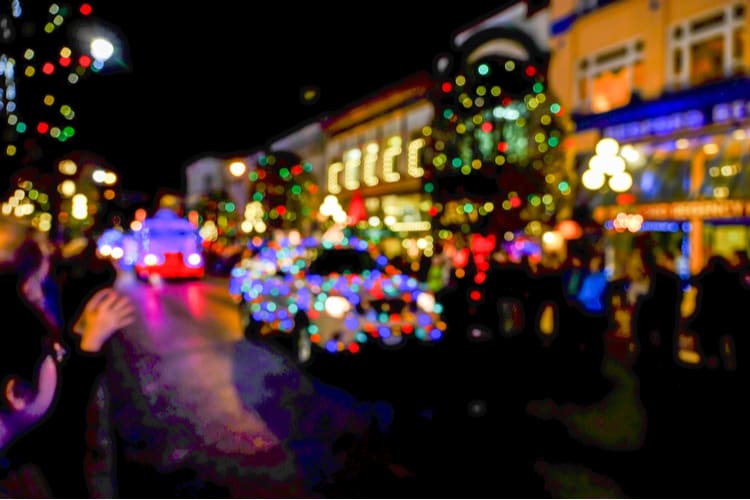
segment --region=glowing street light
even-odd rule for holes
[[[581,180],[585,188],[593,191],[602,188],[607,181],[609,188],[618,193],[627,191],[632,186],[633,180],[631,175],[626,169],[626,161],[620,154],[620,144],[614,138],[603,138],[597,144],[595,149],[596,153],[589,161],[587,170],[583,172]]]
[[[91,40],[90,47],[90,52],[93,58],[97,61],[105,62],[113,56],[115,48],[109,39],[101,37],[96,37]]]
[[[121,69],[128,67],[125,58],[125,39],[114,26],[99,19],[89,17],[71,24],[71,34],[73,41],[81,52],[87,53],[93,60],[92,67],[97,71],[101,71],[106,67],[110,69],[115,66]]]
[[[230,174],[236,178],[243,176],[247,170],[247,167],[244,161],[237,160],[230,163],[229,170]]]

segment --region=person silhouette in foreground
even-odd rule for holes
[[[111,288],[101,289],[89,298],[70,328],[79,341],[69,348],[63,343],[54,317],[45,307],[43,283],[47,277],[48,263],[37,242],[26,235],[13,252],[4,252],[5,257],[0,266],[0,289],[6,311],[12,311],[15,324],[22,327],[0,334],[0,496],[19,498],[26,497],[65,497],[67,492],[56,492],[48,478],[54,464],[75,459],[70,449],[59,447],[54,434],[45,433],[46,425],[64,431],[66,426],[58,427],[54,410],[71,403],[60,397],[65,373],[79,365],[93,362],[99,364],[98,356],[105,343],[115,332],[134,321],[134,310],[128,299]],[[77,388],[85,392],[91,386]]]

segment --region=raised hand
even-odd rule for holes
[[[98,291],[88,300],[80,316],[73,329],[75,333],[81,335],[80,348],[86,352],[98,352],[107,340],[117,331],[133,323],[136,317],[134,307],[129,298],[109,287]]]

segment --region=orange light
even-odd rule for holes
[[[583,231],[580,225],[575,221],[570,219],[559,221],[556,229],[561,235],[564,239],[568,240],[572,240],[580,238],[583,234]]]

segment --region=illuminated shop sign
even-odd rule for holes
[[[632,210],[644,219],[659,220],[717,219],[750,217],[750,201],[734,200],[706,200],[704,201],[696,201],[647,204],[633,206]],[[594,219],[602,223],[615,219],[622,208],[617,206],[599,207],[594,209]]]
[[[342,190],[353,191],[358,189],[363,185],[367,187],[375,186],[381,182],[392,183],[400,181],[402,177],[402,171],[399,167],[405,161],[406,165],[405,175],[412,178],[421,178],[425,171],[421,166],[419,153],[425,142],[423,138],[418,138],[409,142],[406,148],[402,147],[402,136],[392,136],[384,141],[382,145],[375,142],[368,143],[362,147],[349,149],[344,152],[340,161],[335,161],[328,165],[327,172],[327,189],[330,194],[339,194]]]
[[[605,229],[621,232],[627,230],[631,232],[666,232],[670,233],[683,232],[689,232],[691,227],[689,222],[666,221],[645,221],[642,215],[638,214],[632,214],[620,213],[612,220],[607,220],[604,224]]]
[[[605,128],[603,132],[603,136],[614,138],[621,142],[653,135],[667,135],[681,130],[702,128],[706,123],[706,119],[705,115],[702,111],[694,110],[651,118],[635,122],[626,123]]]
[[[656,135],[667,135],[683,130],[699,129],[707,125],[728,123],[734,121],[742,121],[750,116],[750,101],[742,99],[729,102],[719,103],[705,110],[693,109],[611,126],[603,128],[604,137],[611,137],[621,141],[630,141],[644,137]]]

